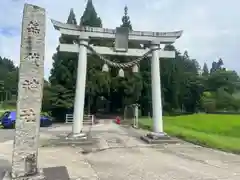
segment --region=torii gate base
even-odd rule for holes
[[[164,133],[156,133],[152,132],[144,136],[139,137],[142,138],[140,139],[149,144],[164,144],[162,143],[174,144],[179,142],[178,139],[175,139],[171,137]]]

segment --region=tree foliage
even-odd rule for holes
[[[176,52],[176,57],[173,59],[160,58],[160,62],[161,76],[162,100],[164,112],[184,111],[191,112],[202,110],[212,111],[218,109],[223,109],[225,106],[237,109],[234,93],[239,91],[239,77],[235,71],[227,71],[223,66],[223,60],[219,59],[217,62],[213,62],[210,71],[205,63],[202,70],[197,60],[191,58],[186,50],[183,54],[171,45],[167,45],[164,50],[172,50]],[[124,69],[125,77],[118,77],[118,73],[119,69],[112,67],[109,73],[102,72],[101,70],[104,63],[97,57],[93,55],[88,55],[86,90],[85,109],[90,113],[94,113],[105,111],[105,113],[111,113],[122,112],[125,106],[135,103],[140,104],[141,110],[143,115],[148,115],[151,111],[151,104],[152,100],[151,93],[151,68],[149,59],[141,61],[139,65],[140,69],[140,73],[133,73],[131,69]],[[74,54],[59,52],[57,47],[57,53],[53,55],[54,62],[50,80],[50,86],[48,94],[50,96],[52,107],[67,111],[72,111],[74,98],[76,77],[76,71],[78,57]],[[95,9],[91,0],[89,0],[84,11],[79,23],[82,26],[102,27],[102,21]],[[127,27],[130,31],[133,29],[130,18],[128,14],[128,7],[126,6],[123,14],[121,27]],[[106,40],[90,40],[90,44],[105,46],[113,46],[113,42]],[[134,59],[130,57],[120,56],[110,56],[109,59],[116,62],[128,62]],[[71,9],[67,22],[70,24],[77,24],[73,9]],[[60,42],[72,44],[74,39],[64,36],[60,36]],[[141,48],[141,45],[132,42],[128,44],[130,48]],[[206,96],[206,92],[211,93],[210,97]]]
[[[12,63],[14,62],[9,59],[5,58],[2,58],[0,55],[0,102],[4,102],[6,104],[4,105],[15,106],[16,104],[16,99],[17,89],[18,83],[17,85],[18,79],[18,68]]]
[[[125,27],[130,29],[128,30],[132,30],[132,27],[129,15],[128,14],[128,8],[126,5],[124,8],[124,16],[122,18],[122,23],[121,27]]]
[[[102,27],[102,22],[100,17],[98,17],[97,12],[95,10],[94,6],[92,2],[92,0],[88,0],[87,3],[85,10],[80,20],[80,25],[83,26],[100,27]]]
[[[64,120],[64,115],[68,112],[72,112],[73,110],[73,102],[75,91],[76,74],[77,68],[77,61],[78,59],[77,54],[71,53],[60,52],[58,47],[57,46],[57,51],[53,56],[53,67],[51,71],[51,74],[49,78],[50,85],[48,85],[45,91],[44,96],[48,96],[44,97],[45,101],[47,97],[49,99],[47,104],[51,104],[51,106],[49,110],[53,112],[51,113],[58,118]],[[74,40],[77,40],[72,37],[66,35],[62,35],[59,39],[59,42],[62,43],[69,44],[73,44]],[[77,23],[74,11],[71,9],[69,15],[67,19],[67,24],[72,24],[77,25]],[[44,109],[47,107],[43,107]]]
[[[183,112],[195,113],[199,111],[212,112],[225,110],[230,111],[238,111],[240,107],[240,78],[236,72],[225,68],[223,58],[213,62],[209,69],[205,62],[202,69],[197,61],[191,57],[187,51],[182,53],[172,45],[168,45],[163,49],[176,51],[176,57],[172,59],[160,58],[161,89],[162,93],[162,101],[164,113]],[[126,106],[135,103],[140,104],[141,112],[142,116],[151,113],[151,105],[152,101],[151,92],[151,62],[149,58],[144,59],[138,64],[139,68],[139,73],[133,73],[131,68],[124,69],[125,77],[118,77],[119,68],[111,67],[108,73],[102,71],[102,67],[104,62],[95,55],[89,54],[88,57],[87,68],[85,111],[92,114],[101,113],[122,113]],[[64,120],[64,114],[73,112],[74,101],[78,60],[77,54],[72,53],[60,52],[58,46],[53,56],[53,66],[49,80],[44,82],[43,111],[51,111],[53,116],[57,117],[57,119]],[[8,91],[12,94],[16,94],[18,75],[18,68],[14,66],[11,60],[0,57],[0,93]],[[95,9],[91,0],[89,0],[78,24],[73,8],[71,9],[68,18],[66,18],[68,24],[97,27],[103,27],[102,21]],[[128,12],[127,6],[125,6],[120,27],[127,27],[131,32],[133,28]],[[114,42],[110,40],[95,39],[89,41],[90,44],[113,47]],[[132,61],[134,57],[118,56],[107,56],[105,57],[119,63]],[[78,40],[74,37],[62,35],[58,38],[60,43],[71,44]],[[148,45],[141,45],[135,42],[129,42],[129,48],[138,48],[147,47]]]

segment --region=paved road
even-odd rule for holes
[[[14,137],[14,130],[10,129],[0,129],[0,143],[3,142],[10,140],[12,140]]]
[[[14,129],[0,129],[0,143],[3,142],[7,141],[12,140],[14,139],[14,135],[15,131]],[[54,125],[48,128],[40,128],[41,133],[46,132],[50,129],[52,129],[60,126],[64,126],[65,125],[58,124],[54,124]]]
[[[85,155],[80,153],[82,151],[82,147],[60,146],[47,146],[39,148],[39,167],[66,166],[71,177],[77,179],[77,178],[89,180],[146,180],[150,179],[159,180],[240,180],[240,156],[200,147],[186,143],[175,145],[163,145],[157,148],[143,146],[144,144],[132,137],[117,125],[112,124],[97,127],[92,129],[93,135],[100,139],[99,148],[106,150],[93,152]],[[11,161],[12,153],[12,142],[7,143],[0,143],[0,150],[7,160]],[[69,131],[71,130],[71,126],[63,126],[49,129],[43,129],[41,138],[47,138],[46,131],[51,132],[50,134]]]
[[[9,160],[6,160],[6,156],[5,158],[4,154],[1,154],[1,149],[0,151],[0,178],[1,180],[5,172],[6,171],[10,171],[11,168],[11,164]]]

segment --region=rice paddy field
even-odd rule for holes
[[[193,114],[195,115],[174,116],[176,117],[167,116],[163,118],[164,122],[164,131],[170,135],[200,145],[221,150],[235,153],[240,154],[240,115],[223,115],[215,114],[217,115],[209,114]],[[139,120],[139,126],[142,128],[152,130],[152,120],[148,118],[143,118]]]

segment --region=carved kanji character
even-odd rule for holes
[[[23,88],[29,90],[33,90],[39,88],[40,83],[39,82],[37,79],[34,78],[30,80],[25,80],[22,85],[23,85]]]
[[[30,21],[27,28],[27,32],[30,34],[34,35],[38,35],[40,32],[40,30],[39,25],[37,21]]]
[[[30,61],[33,62],[38,66],[40,65],[40,54],[37,52],[30,52],[27,57],[23,58],[28,60]]]
[[[36,120],[36,115],[33,109],[31,108],[29,109],[21,109],[20,112],[20,119],[25,121],[26,122],[35,122]]]

